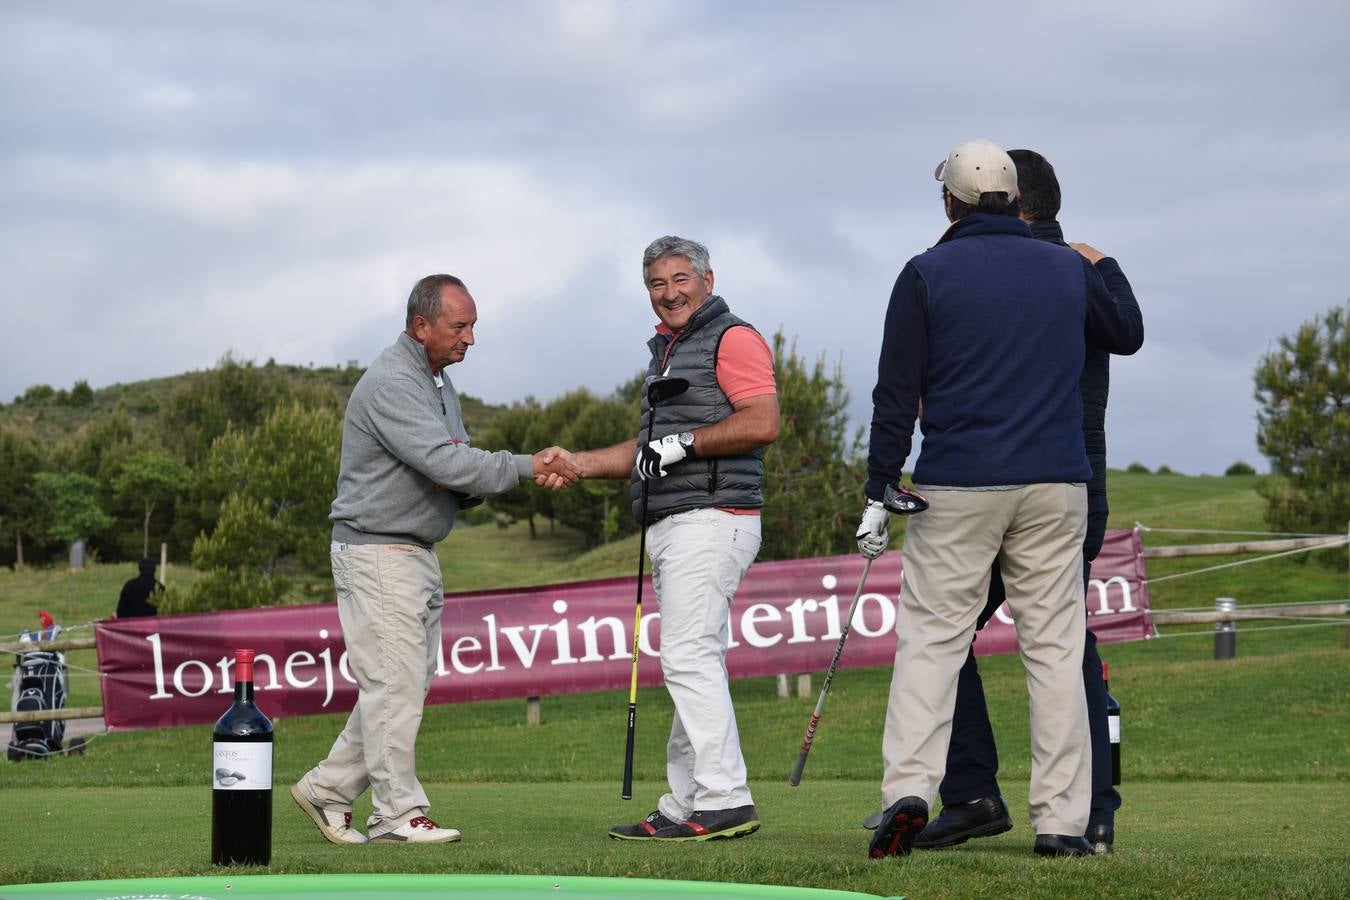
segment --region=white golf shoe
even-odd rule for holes
[[[342,812],[322,808],[308,799],[296,783],[290,789],[291,795],[297,804],[313,821],[327,840],[336,844],[367,844],[367,837],[350,826],[352,816],[351,812]]]
[[[370,835],[369,842],[373,844],[384,843],[446,843],[460,841],[461,833],[455,829],[441,827],[425,816],[419,816],[390,831]]]

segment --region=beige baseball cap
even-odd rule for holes
[[[987,192],[1005,192],[1010,200],[1018,196],[1016,165],[1005,150],[992,142],[984,139],[978,139],[959,144],[946,159],[939,163],[935,171],[935,178],[944,183],[950,193],[966,203],[977,205],[981,194]]]

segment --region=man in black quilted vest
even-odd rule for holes
[[[609,836],[624,840],[695,841],[746,836],[760,827],[741,751],[726,667],[732,597],[760,548],[762,448],[778,437],[779,421],[772,352],[756,330],[731,312],[725,300],[713,293],[714,281],[706,247],[694,241],[668,235],[653,242],[643,254],[643,279],[659,323],[649,345],[648,374],[684,377],[690,385],[684,393],[655,406],[652,433],[611,447],[576,455],[582,478],[631,478],[634,515],[647,530],[647,546],[661,617],[660,655],[665,683],[676,708],[666,754],[669,789],[644,821],[614,826]],[[644,395],[641,422],[647,422],[649,410]],[[643,480],[649,496],[642,503]]]

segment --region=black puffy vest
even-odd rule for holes
[[[695,312],[685,330],[673,340],[670,335],[658,334],[647,343],[652,355],[647,374],[681,376],[689,381],[688,391],[657,406],[650,438],[647,429],[649,411],[645,391],[641,403],[641,430],[638,437],[639,446],[672,433],[688,431],[726,419],[734,410],[716,379],[717,349],[728,327],[749,325],[731,313],[722,297],[713,295]],[[709,507],[754,509],[763,507],[761,484],[763,475],[762,448],[747,454],[711,458],[689,457],[667,468],[668,475],[649,482],[646,525],[677,512]],[[642,524],[642,482],[634,472],[630,490],[633,516]]]

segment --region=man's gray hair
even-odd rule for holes
[[[710,268],[708,249],[701,243],[676,236],[668,235],[654,240],[644,251],[642,272],[644,285],[646,283],[648,269],[651,264],[660,259],[671,256],[680,256],[685,258],[700,277],[706,276]]]
[[[408,300],[405,328],[411,329],[415,316],[421,316],[428,322],[433,324],[438,320],[442,307],[441,300],[443,288],[453,286],[467,291],[463,281],[456,276],[445,274],[433,274],[420,279],[413,288]]]

